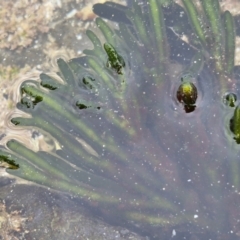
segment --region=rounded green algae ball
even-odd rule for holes
[[[193,83],[189,82],[183,82],[179,87],[177,91],[177,98],[179,102],[184,104],[187,105],[193,105],[195,104],[197,99],[197,95],[198,95],[196,86]]]

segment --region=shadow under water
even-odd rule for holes
[[[240,121],[239,117],[237,72],[239,68],[234,65],[235,39],[234,20],[229,11],[222,13],[218,1],[201,0],[197,6],[191,0],[182,0],[182,6],[168,1],[147,0],[143,5],[134,2],[129,8],[110,2],[95,5],[94,10],[98,15],[118,22],[118,28],[113,29],[101,18],[96,18],[96,26],[101,30],[101,38],[88,29],[87,34],[93,45],[93,49],[84,51],[85,56],[67,61],[57,59],[59,71],[57,77],[50,74],[41,73],[38,81],[29,79],[20,86],[21,98],[16,107],[32,117],[17,116],[11,119],[12,124],[27,128],[32,127],[53,139],[56,146],[52,152],[34,152],[14,137],[1,150],[2,161],[8,162],[10,167],[7,172],[47,187],[67,193],[78,198],[107,221],[132,229],[152,239],[169,239],[176,235],[176,239],[238,239],[240,235],[240,166],[239,157]]]

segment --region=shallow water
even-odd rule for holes
[[[20,164],[19,170],[8,170],[9,173],[68,194],[77,199],[106,221],[134,230],[153,239],[167,239],[174,237],[181,239],[239,239],[239,185],[239,148],[229,127],[234,109],[223,104],[224,92],[233,91],[238,95],[235,79],[228,76],[227,86],[222,92],[217,66],[209,60],[209,56],[205,52],[203,64],[192,72],[191,62],[197,51],[197,47],[190,46],[176,35],[169,24],[177,21],[178,15],[174,16],[176,9],[168,8],[165,21],[166,27],[167,48],[170,52],[162,56],[153,34],[147,40],[139,37],[139,45],[133,45],[130,49],[120,41],[115,44],[116,51],[126,60],[122,72],[108,67],[108,58],[102,49],[98,61],[102,71],[97,70],[96,65],[87,62],[87,68],[83,68],[85,59],[79,58],[70,61],[66,67],[63,62],[57,62],[65,85],[60,83],[58,90],[49,91],[33,82],[23,85],[31,91],[40,91],[36,94],[28,94],[27,89],[18,94],[18,108],[33,115],[33,120],[26,124],[23,119],[17,119],[16,125],[30,125],[31,133],[38,132],[44,133],[44,141],[50,144],[43,148],[35,148],[31,145],[32,150],[42,150],[36,154],[28,152],[14,141],[10,141],[6,146],[12,151],[17,153],[16,163]],[[190,68],[192,76],[191,80],[199,90],[195,110],[187,114],[182,104],[177,101],[176,91],[181,83],[181,78]],[[32,139],[22,140],[23,135],[18,126],[8,125],[12,132],[4,140],[15,139],[30,147]],[[43,101],[28,109],[21,99],[27,96],[30,100],[42,95]],[[92,88],[83,84],[82,80],[87,74],[94,77],[97,85]],[[149,12],[143,8],[143,15],[148,29],[155,31],[148,18]],[[84,110],[79,110],[76,104],[78,99],[82,105]],[[74,77],[69,77],[69,66],[73,72]],[[18,112],[11,117],[23,117]],[[212,52],[208,45],[204,51]],[[120,35],[126,33],[122,29]],[[60,78],[52,74],[52,78]],[[26,80],[31,79],[27,75]]]

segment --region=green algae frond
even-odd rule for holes
[[[96,24],[102,34],[101,38],[89,29],[87,35],[93,44],[93,49],[84,51],[85,56],[65,61],[59,58],[57,62],[62,83],[43,72],[39,77],[39,81],[27,80],[20,87],[21,99],[17,105],[19,109],[30,114],[31,118],[15,117],[11,121],[14,125],[32,127],[50,135],[61,148],[53,152],[35,152],[16,140],[9,141],[2,155],[11,153],[11,157],[20,167],[16,170],[6,170],[11,174],[77,197],[92,207],[96,207],[106,219],[110,219],[115,223],[125,225],[153,238],[169,239],[173,229],[186,234],[190,229],[193,234],[205,237],[208,232],[215,239],[220,239],[220,228],[224,232],[237,228],[238,223],[226,223],[232,216],[232,209],[223,213],[228,217],[222,218],[222,209],[228,203],[237,199],[236,192],[240,192],[240,184],[235,169],[240,163],[235,156],[227,163],[224,154],[231,154],[225,149],[220,149],[215,140],[219,130],[211,128],[217,119],[222,119],[223,115],[216,102],[221,106],[223,94],[233,88],[226,79],[233,77],[235,47],[234,42],[235,36],[233,18],[229,12],[222,13],[217,0],[212,2],[201,0],[201,9],[189,0],[182,0],[184,8],[173,2],[168,3],[155,0],[148,0],[146,5],[140,6],[135,0],[131,8],[109,3],[98,5],[96,9],[107,7],[116,16],[124,16],[119,21],[119,28],[113,29],[101,18],[96,18]],[[181,94],[180,105],[175,105],[178,111],[167,111],[173,95],[176,104],[177,92],[171,93],[171,85],[184,88],[191,95]],[[170,13],[179,10],[184,17],[175,22]],[[210,90],[199,99],[197,90],[202,88]],[[203,109],[199,103],[204,97],[209,101],[209,105]],[[187,36],[188,43],[181,38],[182,33]],[[186,22],[190,28],[185,32],[183,28]],[[188,114],[186,109],[193,106],[193,110]],[[238,116],[238,106],[233,114]],[[218,118],[208,114],[212,111]],[[239,124],[233,124],[234,130]],[[210,89],[211,84],[217,87]],[[181,108],[183,103],[186,111]],[[235,215],[240,213],[238,208]],[[182,83],[189,85],[182,87]],[[236,136],[240,135],[236,129]]]

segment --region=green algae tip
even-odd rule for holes
[[[91,103],[81,99],[79,100],[77,100],[76,103],[76,107],[81,110],[87,109],[91,109],[91,108],[99,110],[102,108],[100,106],[96,106],[93,104],[91,104]]]
[[[83,76],[82,82],[86,88],[92,90],[94,87],[93,83],[95,80],[95,79],[89,76],[85,76],[84,78]]]
[[[194,105],[196,103],[198,92],[197,94],[197,89],[195,85],[193,83],[189,82],[183,82],[179,87],[177,91],[177,98],[179,102],[184,104],[185,105]]]
[[[107,67],[114,69],[117,73],[122,75],[123,74],[122,70],[125,66],[125,62],[123,58],[119,55],[114,47],[109,43],[105,43],[104,46],[104,48],[108,56],[107,64]]]
[[[15,161],[11,159],[7,156],[3,155],[0,155],[0,166],[2,166],[8,169],[17,169],[19,168],[19,164],[15,163]]]
[[[223,103],[227,106],[231,107],[235,107],[236,105],[235,106],[237,99],[237,97],[235,93],[233,93],[229,92],[231,93],[226,93],[223,98]]]
[[[240,105],[238,105],[235,109],[233,116],[230,121],[230,129],[234,135],[234,138],[237,144],[240,144]]]

